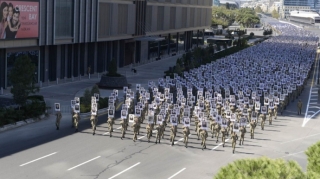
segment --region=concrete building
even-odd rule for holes
[[[116,59],[119,67],[141,62],[166,54],[189,50],[193,46],[203,43],[203,31],[211,25],[212,0],[29,0],[23,1],[7,0],[7,8],[10,3],[20,8],[19,27],[17,32],[5,29],[4,33],[0,34],[0,88],[6,88],[11,85],[8,79],[8,75],[13,67],[16,58],[22,54],[26,54],[30,57],[37,68],[35,72],[34,81],[39,82],[54,81],[58,79],[77,77],[86,75],[88,67],[92,68],[90,73],[102,73],[106,71],[108,64],[112,59]],[[201,40],[191,40],[195,38]]]
[[[295,10],[299,10],[310,11],[313,3],[309,0],[282,0],[280,1],[279,14],[281,18],[287,18],[290,14],[291,11]]]

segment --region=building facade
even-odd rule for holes
[[[67,78],[77,77],[86,75],[90,66],[90,73],[103,73],[107,71],[107,67],[110,61],[116,59],[119,68],[134,63],[143,62],[162,55],[175,53],[179,51],[186,51],[195,46],[203,43],[203,30],[211,26],[212,0],[25,0],[7,0],[8,22],[12,26],[16,25],[18,32],[13,32],[8,26],[0,36],[0,88],[6,88],[11,86],[8,76],[14,64],[16,58],[24,54],[28,55],[36,66],[34,81],[38,83]],[[15,9],[20,9],[20,14],[15,11],[10,15],[10,2]],[[17,15],[20,19],[18,24],[14,20]]]

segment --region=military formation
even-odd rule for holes
[[[250,131],[250,139],[254,139],[255,131],[257,127],[263,130],[267,127],[272,127],[273,121],[277,119],[278,114],[282,115],[290,103],[295,103],[297,107],[297,114],[301,116],[302,103],[299,97],[304,89],[314,64],[318,39],[313,34],[286,24],[271,24],[283,34],[294,34],[294,36],[282,35],[269,39],[264,42],[237,53],[191,70],[180,75],[175,74],[173,79],[169,77],[161,78],[156,81],[149,81],[146,87],[136,84],[135,90],[123,87],[124,98],[120,115],[121,120],[117,120],[115,113],[119,90],[114,90],[109,99],[108,116],[107,121],[109,136],[112,137],[113,125],[119,122],[121,129],[121,141],[125,138],[126,133],[129,129],[133,133],[132,140],[136,142],[143,124],[145,126],[146,140],[158,144],[164,137],[166,130],[170,132],[169,140],[172,147],[177,141],[176,137],[178,133],[182,134],[184,145],[187,149],[190,135],[196,135],[202,150],[206,149],[208,141],[217,143],[221,140],[222,146],[225,147],[226,139],[230,138],[232,146],[232,153],[235,152],[237,141],[241,145],[245,145],[246,133]],[[77,130],[80,118],[79,113],[72,113],[72,124]],[[90,118],[94,136],[97,122],[97,113]],[[61,118],[61,113],[57,114],[57,120]]]

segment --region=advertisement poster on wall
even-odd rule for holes
[[[30,0],[31,1],[0,0],[0,40],[24,39],[25,38],[38,38],[39,10],[39,2]]]

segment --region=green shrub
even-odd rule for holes
[[[226,179],[224,178],[233,179],[241,179],[239,178],[248,179],[263,179],[261,178],[270,179],[285,178],[298,179],[302,179],[306,178],[306,177],[301,168],[295,161],[286,161],[282,159],[271,159],[264,157],[253,159],[243,159],[237,160],[232,163],[228,164],[226,167],[222,167],[214,178],[217,179]]]
[[[95,93],[98,93],[100,96],[100,91],[98,85],[94,85],[91,90],[91,96],[94,96]]]
[[[91,106],[89,105],[81,104],[80,102],[80,113],[87,113],[91,111]]]
[[[306,152],[305,152],[308,157],[308,161],[307,170],[308,174],[310,171],[312,175],[320,175],[320,142],[317,142],[317,143],[309,147]]]
[[[107,108],[108,106],[108,97],[104,97],[106,98],[100,98],[99,101],[99,109]]]

